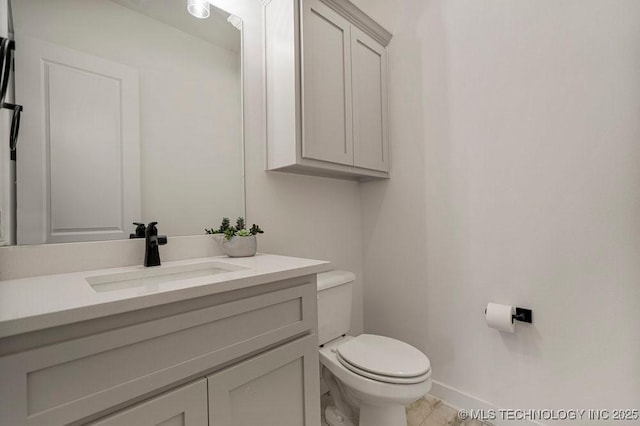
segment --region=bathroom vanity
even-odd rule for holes
[[[0,420],[6,425],[163,425],[216,426],[276,424],[281,426],[320,425],[316,288],[316,274],[329,268],[327,262],[260,254],[249,258],[215,257],[168,262],[159,267],[145,269],[139,266],[0,281]]]

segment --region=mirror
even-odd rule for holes
[[[244,216],[244,196],[242,106],[241,20],[211,5],[208,19],[198,19],[188,13],[186,0],[12,0],[12,11],[16,42],[15,63],[15,101],[24,106],[17,156],[17,244],[83,241],[128,238],[135,228],[131,223],[157,221],[161,235],[176,236],[204,233],[204,228],[217,227],[221,218]]]

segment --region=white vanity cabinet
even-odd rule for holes
[[[209,411],[210,415],[209,426],[294,426],[319,424],[320,414],[318,401],[308,401],[309,388],[319,386],[317,379],[318,371],[317,336],[310,336],[280,347],[207,377],[209,390]],[[312,349],[311,340],[316,347]]]
[[[6,337],[0,339],[0,423],[8,425],[48,426],[88,424],[96,426],[137,425],[233,426],[294,425],[320,426],[317,329],[316,286],[315,273],[234,290],[221,292],[155,306],[149,300],[149,307],[93,319]]]
[[[267,149],[268,169],[325,176],[358,179],[388,178],[389,174],[389,151],[387,61],[386,47],[392,35],[347,0],[269,0],[265,6],[267,129]]]
[[[126,425],[147,426],[208,426],[207,397],[207,379],[200,379],[194,383],[184,386],[161,395],[110,416],[89,424],[89,426],[122,426]]]

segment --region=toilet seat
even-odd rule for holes
[[[378,381],[395,384],[413,384],[423,382],[429,379],[431,371],[429,359],[420,351],[407,343],[383,336],[364,334],[338,345],[335,350],[337,359],[343,366],[356,374]]]
[[[370,379],[386,383],[395,384],[414,384],[424,382],[430,378],[430,371],[420,376],[404,378],[402,377],[386,376],[377,374],[358,368],[342,358],[338,352],[336,356],[341,365],[356,374]]]

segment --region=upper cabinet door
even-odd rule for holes
[[[387,92],[387,60],[385,48],[363,32],[352,26],[351,33],[352,65],[353,79],[353,126],[354,166],[383,171],[389,171],[389,149]]]
[[[302,157],[349,165],[353,165],[352,100],[351,73],[351,26],[349,22],[318,0],[304,0],[303,4],[302,35],[303,66],[302,75],[302,104],[303,128]]]

